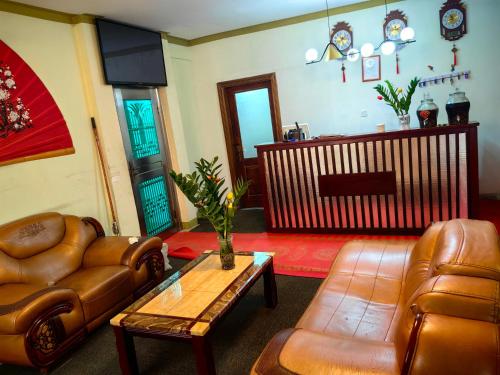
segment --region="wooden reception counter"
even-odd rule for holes
[[[322,138],[310,141],[288,142],[257,146],[267,231],[274,232],[386,233],[419,234],[432,222],[457,218],[475,218],[478,206],[478,181],[477,122],[462,126],[447,126],[351,136]]]

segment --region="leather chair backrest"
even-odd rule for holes
[[[84,251],[97,236],[96,231],[92,225],[85,223],[77,216],[65,216],[55,213],[35,215],[0,226],[0,285],[6,283],[26,283],[50,285],[73,273],[81,267]]]

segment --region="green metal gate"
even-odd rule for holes
[[[166,172],[170,169],[170,165],[165,148],[164,136],[159,108],[158,96],[155,89],[115,89],[115,96],[119,113],[122,132],[137,209],[142,235],[153,236],[158,235],[165,237],[178,230],[174,207],[171,197],[175,194],[174,189],[169,182]]]

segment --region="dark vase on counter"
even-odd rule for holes
[[[426,93],[420,105],[417,110],[417,116],[419,120],[420,126],[422,128],[434,127],[437,126],[437,121],[439,109],[437,105],[436,105],[431,97]]]
[[[469,117],[470,103],[463,91],[456,91],[455,93],[450,93],[448,101],[446,105],[446,109],[448,116],[448,121],[450,125],[465,125],[469,123]]]

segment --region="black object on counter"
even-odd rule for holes
[[[297,122],[295,122],[296,129],[292,129],[285,133],[285,140],[290,141],[303,140],[305,139],[305,135],[304,133]]]
[[[450,94],[449,99],[446,105],[446,109],[448,116],[448,121],[450,125],[465,125],[469,123],[469,117],[470,103],[466,96],[464,92],[460,91],[455,92]]]

